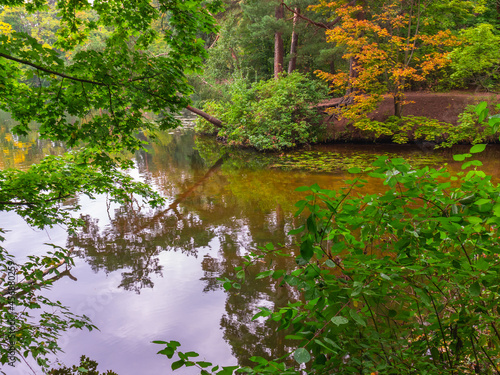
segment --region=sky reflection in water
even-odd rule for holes
[[[301,222],[294,216],[294,203],[304,196],[294,191],[295,187],[316,183],[325,188],[339,188],[345,185],[344,180],[352,177],[339,169],[366,164],[376,154],[407,157],[416,166],[431,163],[439,165],[449,161],[451,169],[460,170],[460,163],[451,162],[451,151],[425,153],[413,146],[344,145],[315,147],[307,152],[294,152],[275,155],[225,149],[212,140],[196,136],[189,130],[161,134],[148,151],[136,154],[136,169],[130,173],[155,187],[170,200],[171,205],[158,210],[108,205],[105,197],[82,201],[82,213],[87,223],[86,229],[68,238],[63,228],[56,227],[46,231],[33,231],[16,215],[5,213],[0,214],[0,227],[10,230],[4,245],[20,259],[28,254],[47,252],[46,242],[74,248],[77,257],[70,277],[62,277],[46,295],[59,300],[74,312],[88,315],[101,331],[73,331],[65,333],[60,342],[65,352],[57,356],[60,361],[69,366],[77,363],[82,353],[97,361],[101,371],[110,369],[122,375],[171,373],[168,359],[155,353],[163,347],[150,343],[154,340],[176,340],[182,343],[181,350],[201,353],[199,359],[222,365],[249,364],[250,355],[281,356],[286,350],[285,333],[276,333],[275,327],[251,319],[260,306],[281,306],[294,297],[291,291],[266,280],[252,280],[252,276],[264,269],[267,264],[259,264],[250,270],[240,291],[225,292],[216,281],[217,277],[232,277],[236,266],[241,265],[242,256],[269,242],[282,244],[292,252],[294,240],[285,234]],[[27,166],[45,154],[62,152],[62,146],[41,142],[33,137],[23,140],[10,136],[4,127],[0,133],[1,146],[6,150],[0,158],[0,167]],[[500,149],[490,145],[482,157],[487,173],[499,173]],[[15,370],[7,369],[7,374],[25,374],[28,368],[20,365]],[[175,371],[179,375],[199,373],[192,368]],[[368,192],[373,193],[383,186],[369,186]],[[273,267],[287,267],[286,261],[281,260]]]

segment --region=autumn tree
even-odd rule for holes
[[[339,72],[335,74],[323,72],[317,72],[321,78],[332,83],[332,87],[340,93],[344,93],[353,98],[353,105],[345,109],[343,116],[355,121],[374,109],[382,99],[383,95],[390,92],[394,99],[394,112],[396,116],[402,116],[402,107],[406,103],[404,92],[415,82],[423,82],[430,73],[447,65],[450,61],[446,58],[450,47],[457,43],[450,30],[438,30],[430,35],[425,29],[425,20],[427,8],[430,2],[423,0],[399,1],[387,0],[367,3],[348,7],[341,1],[323,3],[313,8],[320,10],[325,7],[334,9],[340,21],[336,26],[326,32],[328,42],[345,48],[344,58],[352,61],[350,72]]]

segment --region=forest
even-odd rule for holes
[[[259,353],[249,356],[250,363],[228,366],[197,359],[202,353],[181,350],[182,343],[159,336],[154,342],[159,354],[174,360],[165,371],[193,368],[200,374],[499,374],[500,224],[500,188],[496,180],[481,170],[482,162],[474,158],[499,139],[500,2],[496,0],[272,0],[93,0],[0,0],[0,110],[14,123],[8,136],[18,141],[35,133],[38,139],[66,146],[65,152],[50,154],[26,168],[0,169],[0,212],[17,214],[33,229],[61,227],[71,236],[83,237],[92,226],[91,219],[78,215],[82,196],[91,200],[106,194],[106,201],[127,208],[139,203],[162,212],[176,206],[151,185],[127,173],[135,167],[131,156],[151,148],[146,139],[161,141],[165,133],[182,125],[177,115],[184,110],[198,115],[194,129],[235,150],[250,148],[263,152],[282,152],[323,142],[356,139],[402,144],[424,142],[438,148],[467,143],[470,151],[452,156],[462,164],[460,173],[427,166],[418,169],[402,158],[382,156],[368,165],[349,167],[350,176],[339,189],[323,189],[314,181],[295,190],[305,196],[296,202],[295,227],[288,232],[288,244],[269,243],[252,250],[233,269],[231,277],[219,275],[218,284],[228,292],[239,292],[250,279],[288,290],[290,298],[278,307],[259,307],[252,320],[269,320],[290,343],[281,357],[269,358]],[[86,316],[70,310],[63,303],[45,296],[46,290],[62,277],[61,266],[76,265],[72,248],[55,245],[44,255],[33,254],[21,261],[3,240],[10,228],[0,228],[0,370],[7,374],[27,357],[33,359],[42,371],[51,374],[99,374],[96,363],[86,357],[72,367],[53,368],[49,355],[65,350],[60,345],[61,334],[70,330],[99,328]],[[430,96],[459,90],[468,98],[452,120],[408,113],[413,103],[410,93],[423,92]],[[365,193],[365,186],[384,185],[383,193]],[[374,116],[384,103],[391,103],[385,116]],[[239,151],[230,151],[218,160],[234,157]],[[284,267],[282,263],[291,256],[294,267]]]

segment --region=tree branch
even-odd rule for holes
[[[222,121],[206,113],[201,110],[188,105],[186,109],[202,117],[209,122],[215,126],[219,128],[222,128]]]
[[[298,16],[300,18],[308,22],[309,23],[314,25],[320,28],[326,29],[330,29],[329,28],[326,24],[319,22],[314,21],[311,19],[297,12],[291,8],[286,4],[282,1],[282,3],[286,9]]]
[[[64,259],[60,261],[60,262],[49,267],[43,271],[41,277],[40,275],[40,279],[44,277],[50,272],[55,269],[59,268],[61,266],[66,263],[66,259]],[[29,285],[37,283],[38,280],[34,279],[30,279],[15,284],[15,290],[21,289],[23,285]],[[7,287],[0,291],[0,296],[4,296],[11,293],[12,288]]]
[[[36,203],[24,201],[14,202],[16,201],[0,201],[0,205],[19,205],[32,206],[36,205]],[[67,194],[63,196],[54,197],[49,199],[44,200],[45,203],[53,201],[62,200],[71,197],[71,194]]]
[[[90,83],[95,85],[104,86],[108,86],[110,85],[104,83],[85,79],[82,79],[54,71],[32,63],[28,61],[16,58],[12,56],[2,53],[0,53],[0,57],[3,57],[9,60],[10,60],[23,64],[28,65],[37,69],[43,71],[47,73],[56,75],[60,77],[69,79],[75,81],[86,83]]]
[[[341,17],[337,16],[334,20],[331,21],[326,24],[321,22],[317,22],[305,16],[299,12],[297,12],[284,3],[284,1],[282,0],[282,4],[286,7],[285,8],[307,22],[320,28],[326,29],[330,29],[335,25],[341,21]],[[344,6],[347,7],[353,6],[356,4],[357,0],[352,0],[347,4]]]

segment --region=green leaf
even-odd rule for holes
[[[303,192],[310,191],[311,189],[310,187],[306,186],[300,186],[302,187],[298,187],[294,190],[298,192]]]
[[[356,323],[365,327],[366,327],[366,322],[356,311],[351,309],[350,311],[350,315]]]
[[[347,170],[347,172],[351,174],[355,174],[360,173],[363,171],[358,167],[354,167]]]
[[[313,256],[314,255],[314,251],[312,242],[309,238],[308,240],[302,242],[300,248],[300,254],[303,259],[308,262]]]
[[[330,259],[327,259],[325,262],[326,266],[330,267],[331,268],[335,268],[336,266],[335,262]]]
[[[474,109],[477,114],[479,114],[487,108],[487,104],[488,105],[486,101],[483,101],[476,105],[476,107]]]
[[[296,335],[289,335],[285,336],[285,339],[298,340],[303,340],[304,338],[304,337]]]
[[[316,183],[315,182],[312,186],[311,184],[310,190],[314,193],[316,193],[320,191],[321,190],[320,186]]]
[[[197,364],[197,365],[203,368],[205,368],[213,365],[209,362],[199,361],[195,363]]]
[[[476,106],[475,109],[476,114],[479,116],[478,120],[480,123],[484,121],[488,114],[487,104],[488,103],[483,101]]]
[[[181,359],[182,360],[179,360],[175,362],[173,362],[171,366],[172,370],[175,370],[180,368],[185,365],[185,361]]]
[[[239,366],[223,366],[221,371],[219,371],[215,374],[220,375],[232,375],[234,371],[235,370],[239,368]]]
[[[474,204],[480,206],[486,204],[491,203],[491,199],[487,199],[483,198],[481,199],[480,199],[474,202]]]
[[[274,270],[268,270],[263,272],[262,272],[258,274],[257,275],[255,278],[256,280],[271,276],[274,272]]]
[[[481,161],[477,160],[473,160],[466,162],[460,167],[463,169],[465,169],[471,166],[481,166],[483,165]]]
[[[486,144],[476,144],[471,148],[469,152],[472,154],[475,153],[479,153],[484,151],[486,147]]]
[[[305,226],[303,225],[295,229],[289,231],[288,234],[289,235],[295,235],[300,233],[304,231],[305,230]]]
[[[174,353],[175,353],[175,349],[173,348],[167,347],[157,352],[157,354],[165,355],[166,356],[170,359],[172,358]]]
[[[311,358],[310,353],[304,348],[299,348],[295,350],[294,354],[294,358],[296,362],[300,364],[309,362]]]
[[[470,223],[476,225],[474,224],[479,224],[483,222],[483,219],[479,218],[481,217],[476,217],[470,216],[471,217],[467,217],[466,220]]]
[[[471,295],[476,297],[480,295],[481,289],[481,288],[478,282],[475,282],[470,286],[469,291]]]
[[[332,318],[331,317],[331,322],[338,326],[345,324],[346,324],[350,321],[348,319],[342,316],[336,316]]]
[[[456,154],[452,156],[455,161],[464,161],[467,157],[472,156],[468,154]]]

